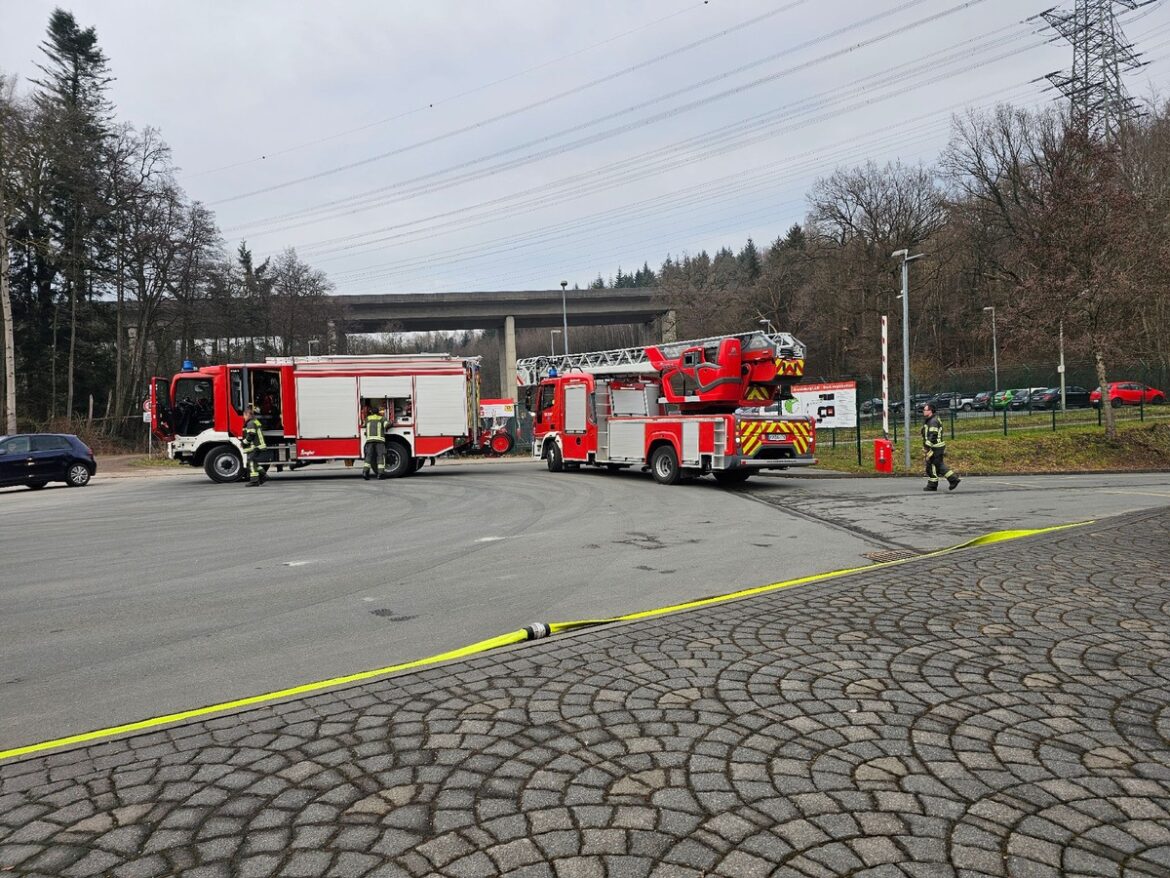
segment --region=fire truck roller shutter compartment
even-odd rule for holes
[[[648,397],[643,389],[614,389],[611,394],[613,416],[646,416],[652,413],[648,408]],[[655,398],[657,394],[657,388],[655,388]]]
[[[413,397],[413,384],[411,376],[361,376],[360,381],[360,398],[377,400],[388,399],[407,399]]]
[[[566,385],[565,390],[565,432],[578,434],[586,432],[587,424],[587,389],[584,383]]]
[[[447,436],[456,437],[468,435],[470,428],[468,405],[468,390],[465,375],[420,375],[416,377],[417,397],[415,404],[416,432],[423,436]]]
[[[646,429],[644,421],[610,421],[610,458],[627,460],[640,461],[644,454]]]
[[[682,423],[682,463],[690,465],[698,465],[700,461],[700,424],[696,421],[687,421]]]
[[[325,439],[356,438],[358,434],[359,409],[357,379],[353,377],[328,377],[300,376],[296,379],[298,426],[300,439]]]

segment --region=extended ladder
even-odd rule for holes
[[[560,373],[574,370],[595,373],[619,374],[623,371],[637,372],[650,370],[646,346],[564,355],[544,355],[517,360],[517,380],[522,387],[537,384],[553,367]],[[697,347],[717,347],[724,339],[735,338],[740,340],[744,351],[758,350],[768,347],[773,348],[778,359],[804,359],[806,346],[789,333],[754,331],[746,333],[733,334],[653,345],[669,358],[675,358],[685,350]]]

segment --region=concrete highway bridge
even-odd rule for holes
[[[518,328],[561,328],[564,314],[570,327],[606,325],[637,325],[642,327],[642,337],[645,343],[675,340],[675,315],[654,289],[565,290],[562,311],[562,290],[537,291],[408,293],[336,296],[335,300],[343,307],[343,315],[329,343],[333,352],[345,351],[345,334],[358,333],[427,331],[486,330],[500,333],[500,353],[501,396],[514,396],[516,392],[516,352],[515,333]]]

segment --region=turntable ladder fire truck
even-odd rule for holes
[[[263,464],[290,469],[330,461],[360,462],[363,452],[362,426],[368,404],[375,404],[386,414],[386,476],[409,476],[429,460],[472,446],[480,440],[479,359],[442,354],[417,355],[270,357],[262,363],[197,366],[187,362],[184,370],[171,378],[152,378],[150,406],[153,433],[167,443],[168,457],[197,467],[202,466],[210,479],[222,483],[238,481],[243,474],[241,437],[245,404],[254,406],[267,438]]]
[[[526,387],[525,402],[533,417],[533,457],[546,460],[549,471],[573,470],[583,465],[604,466],[612,470],[634,467],[648,469],[660,484],[674,484],[682,478],[707,474],[724,483],[744,482],[756,471],[815,465],[815,427],[808,418],[753,413],[790,396],[790,384],[804,372],[805,346],[788,333],[759,331],[651,346],[560,356],[541,356],[517,361],[518,382]]]

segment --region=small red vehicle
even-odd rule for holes
[[[1141,383],[1129,381],[1110,382],[1108,389],[1108,394],[1111,407],[1118,408],[1124,405],[1160,405],[1165,403],[1166,397],[1164,392]],[[1090,405],[1098,408],[1101,404],[1101,391],[1099,387],[1090,393]]]

